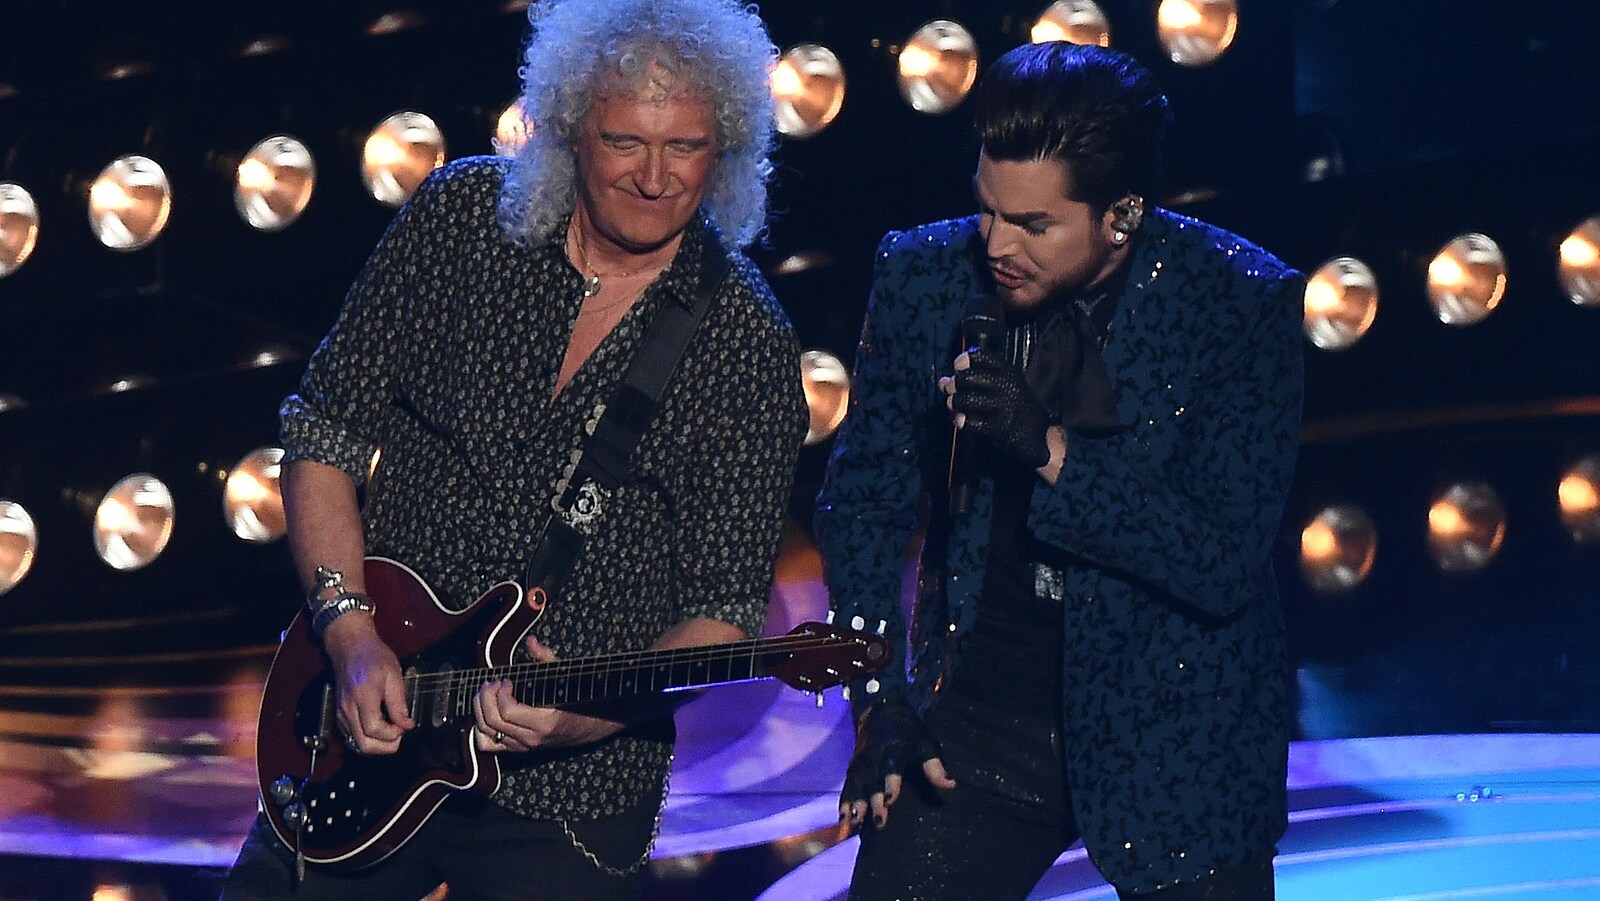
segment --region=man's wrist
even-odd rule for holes
[[[368,613],[362,613],[358,615],[347,615],[338,617],[326,624],[318,636],[325,650],[331,654],[342,649],[347,649],[362,642],[366,638],[378,638],[374,616]]]
[[[312,631],[320,638],[324,636],[327,630],[335,621],[352,613],[362,612],[370,616],[375,613],[375,607],[365,593],[346,591],[326,600],[313,614],[311,624]]]
[[[1038,475],[1052,486],[1056,484],[1064,466],[1068,447],[1068,440],[1065,430],[1059,426],[1050,426],[1045,432],[1045,439],[1048,455],[1047,461],[1036,469]]]

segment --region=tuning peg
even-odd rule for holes
[[[841,696],[845,701],[849,701],[851,697],[851,688],[847,685],[841,689]]]
[[[836,611],[830,607],[826,614],[825,620],[826,624],[831,625],[835,622]]]
[[[885,635],[887,628],[887,624],[886,620],[880,620],[876,629],[876,633],[879,637],[883,637]]]
[[[824,693],[821,691],[816,691],[814,695],[815,704],[818,709],[822,709],[824,705]]]

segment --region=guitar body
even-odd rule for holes
[[[495,755],[474,748],[470,706],[461,714],[417,711],[418,727],[406,735],[395,755],[361,755],[344,746],[334,718],[330,664],[303,610],[287,629],[266,682],[258,726],[257,770],[263,809],[279,838],[310,862],[355,870],[383,860],[407,841],[453,790],[490,794],[500,786],[500,771]],[[365,562],[366,589],[374,601],[377,632],[400,659],[402,670],[434,673],[505,666],[542,611],[523,601],[523,592],[515,582],[499,583],[462,611],[448,610],[414,571],[388,558],[370,557]]]
[[[277,836],[307,862],[338,870],[357,870],[384,860],[408,841],[453,791],[493,793],[502,781],[496,755],[474,748],[472,700],[483,683],[508,679],[519,702],[558,708],[773,677],[801,690],[817,692],[882,668],[893,659],[892,647],[880,636],[817,622],[801,624],[783,636],[692,647],[649,649],[543,662],[511,660],[545,606],[545,591],[537,587],[526,594],[515,581],[496,584],[463,611],[449,610],[413,570],[388,558],[370,557],[365,560],[366,589],[373,601],[377,632],[401,661],[409,712],[416,724],[392,755],[362,755],[348,750],[336,726],[331,665],[302,611],[286,631],[267,678],[258,725],[257,770],[262,809]]]

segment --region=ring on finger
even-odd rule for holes
[[[505,735],[503,731],[497,730],[494,734],[493,739],[493,743],[500,744],[504,743]]]

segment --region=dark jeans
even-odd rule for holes
[[[849,895],[850,901],[965,901],[981,897],[987,901],[1022,901],[1059,856],[1079,838],[1063,777],[1058,725],[1048,717],[1035,719],[1004,709],[986,699],[965,698],[958,693],[942,697],[927,723],[941,742],[946,765],[958,787],[939,796],[920,774],[906,778],[906,787],[881,831],[864,826]],[[1122,901],[1271,901],[1274,897],[1271,856],[1221,870],[1202,879],[1143,895],[1119,891]]]
[[[451,901],[521,901],[577,898],[619,901],[638,898],[643,889],[643,869],[622,877],[607,874],[578,849],[557,822],[524,819],[480,797],[462,794],[449,799],[403,848],[377,865],[350,877],[308,866],[304,881],[294,880],[294,856],[260,816],[224,885],[221,901],[417,901],[447,881]],[[658,797],[616,816],[569,823],[573,832],[603,862],[614,869],[626,869],[640,857],[649,842],[658,809]]]

